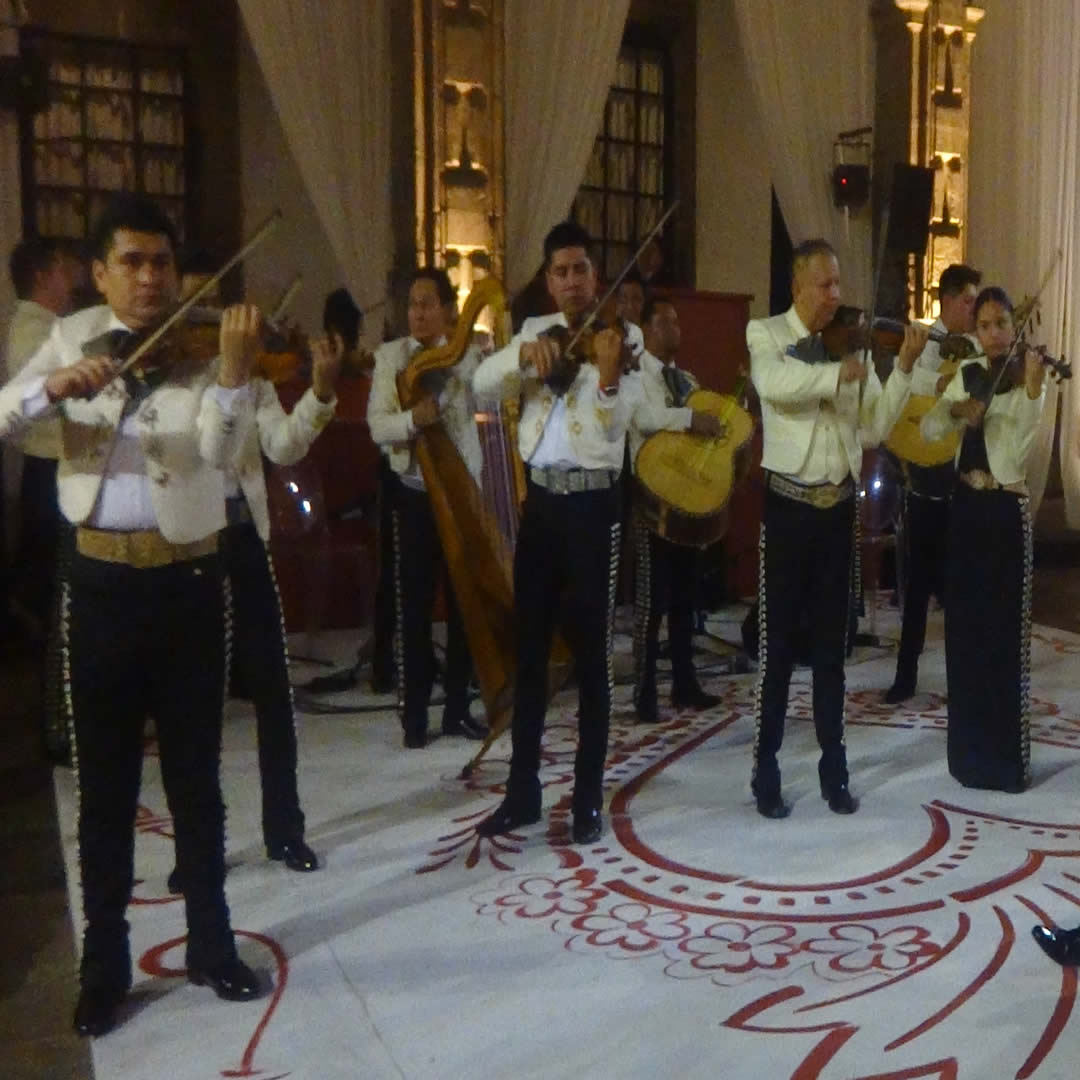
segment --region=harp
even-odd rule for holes
[[[485,503],[481,492],[447,432],[437,423],[419,432],[415,442],[416,457],[425,482],[450,578],[462,619],[481,696],[487,712],[489,735],[461,774],[467,777],[511,721],[516,660],[516,630],[513,605],[513,554],[510,541]],[[403,410],[413,407],[422,395],[421,378],[426,373],[454,366],[467,351],[477,318],[486,307],[494,312],[497,327],[505,310],[505,295],[498,281],[489,276],[477,282],[463,306],[452,338],[443,346],[421,351],[398,376],[398,395]],[[565,644],[556,638],[549,667],[549,693],[553,693],[565,679],[571,661]]]

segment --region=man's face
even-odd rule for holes
[[[435,282],[428,278],[420,278],[413,282],[409,290],[407,318],[410,335],[426,347],[432,344],[448,332],[450,325],[448,306],[440,299]]]
[[[645,301],[644,289],[638,281],[627,281],[620,285],[616,295],[616,316],[636,325],[640,325],[642,312]]]
[[[576,246],[556,249],[552,254],[546,273],[548,291],[561,312],[571,321],[582,314],[594,301],[596,292],[596,271],[584,247]]]
[[[69,253],[59,253],[47,270],[39,273],[34,293],[40,303],[59,316],[67,315],[73,310],[76,297],[85,280],[85,268],[81,260]]]
[[[649,352],[665,362],[674,360],[681,342],[681,330],[676,310],[672,304],[664,302],[656,303],[647,324],[644,328],[645,345]]]
[[[838,261],[833,254],[822,252],[809,256],[796,271],[793,282],[793,299],[796,310],[803,323],[812,334],[818,332],[830,323],[840,303],[840,277]]]
[[[940,316],[943,324],[948,332],[960,334],[973,332],[975,327],[974,304],[978,290],[974,284],[968,284],[961,293],[952,295],[942,294],[940,304]]]
[[[141,329],[154,323],[176,300],[178,293],[178,277],[171,242],[166,234],[138,232],[124,228],[116,230],[104,261],[95,258],[91,267],[94,284],[116,316],[131,329]]]

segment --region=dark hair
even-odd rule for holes
[[[456,305],[457,296],[454,288],[445,269],[438,267],[426,266],[415,269],[409,276],[408,282],[409,290],[416,281],[425,280],[430,280],[435,286],[440,302],[444,305]]]
[[[996,302],[1007,310],[1011,315],[1014,311],[1014,305],[1005,290],[999,286],[988,286],[980,291],[974,302],[974,314],[976,318],[982,306],[989,302]]]
[[[346,288],[342,287],[330,292],[325,299],[323,313],[323,327],[326,334],[336,333],[340,335],[347,349],[351,351],[357,347],[363,319],[361,311]]]
[[[181,274],[200,275],[213,275],[218,272],[223,262],[212,255],[204,249],[200,249],[185,256],[180,269]]]
[[[828,255],[836,258],[836,251],[830,243],[823,238],[812,238],[802,242],[793,249],[791,259],[791,277],[794,278],[798,271],[808,260],[817,255]]]
[[[665,305],[675,308],[672,301],[666,297],[661,296],[649,295],[646,300],[641,313],[641,325],[644,329],[648,324],[659,307]]]
[[[939,297],[960,295],[970,285],[978,287],[982,279],[982,273],[965,264],[951,264],[940,275],[938,287]]]
[[[17,244],[11,253],[9,260],[9,272],[16,296],[20,299],[28,299],[33,292],[37,275],[50,270],[57,259],[70,251],[69,245],[55,238],[43,237],[32,237],[24,240]]]
[[[118,229],[126,229],[135,232],[167,236],[175,258],[178,246],[176,231],[172,222],[161,207],[146,196],[128,192],[120,192],[111,198],[99,216],[92,230],[90,240],[90,251],[95,258],[105,261]]]
[[[554,252],[562,249],[578,247],[583,248],[591,261],[593,242],[591,236],[585,228],[576,222],[567,220],[558,224],[551,229],[544,240],[544,265],[546,269],[549,265]]]

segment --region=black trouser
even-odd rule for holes
[[[560,620],[574,656],[579,686],[579,738],[575,764],[574,813],[600,808],[613,685],[612,652],[613,612],[617,579],[620,530],[618,487],[564,495],[553,494],[529,482],[514,558],[514,594],[517,664],[512,735],[512,758],[506,798],[524,803],[540,803],[540,752],[548,692],[548,667],[554,628]]]
[[[391,685],[394,680],[394,646],[396,621],[395,604],[395,559],[393,543],[393,518],[394,494],[399,482],[385,455],[379,454],[378,491],[377,575],[374,608],[372,668],[372,682],[378,685]]]
[[[666,612],[668,620],[668,637],[672,671],[672,692],[674,696],[688,692],[696,682],[692,656],[692,639],[698,550],[675,544],[651,532],[639,517],[635,523],[636,571],[634,597],[634,629],[635,701],[656,697],[656,664],[659,648],[659,625]]]
[[[759,615],[761,631],[753,784],[756,795],[770,797],[781,790],[777,755],[782,743],[790,680],[803,615],[809,622],[813,681],[813,713],[821,754],[818,776],[827,790],[848,782],[843,722],[845,680],[844,667],[849,605],[855,499],[850,498],[823,510],[767,490],[761,532],[761,579],[759,583]]]
[[[904,496],[904,538],[906,582],[904,588],[901,637],[897,660],[896,677],[914,683],[917,677],[918,660],[924,647],[928,607],[931,595],[944,599],[944,577],[949,521],[949,499],[929,498],[909,490]]]
[[[52,621],[55,595],[57,557],[61,519],[57,491],[57,460],[24,455],[20,495],[20,531],[16,558],[14,595],[35,617],[46,632]]]
[[[429,497],[425,491],[410,488],[395,479],[393,520],[397,609],[397,630],[395,641],[402,723],[406,733],[421,734],[427,729],[427,712],[435,677],[435,668],[431,634],[433,605],[439,577],[445,575],[445,563]],[[458,722],[468,710],[468,686],[471,670],[469,651],[452,584],[447,578],[444,592],[447,612],[447,637],[444,685],[446,694],[444,721]]]
[[[176,863],[183,880],[188,933],[187,964],[210,967],[235,954],[224,890],[224,813],[219,780],[220,748],[225,670],[225,629],[220,562],[216,555],[155,569],[139,569],[75,555],[70,580],[69,631],[70,685],[79,791],[79,852],[85,920],[81,978],[85,986],[127,987],[131,977],[126,910],[133,887],[134,828],[143,754],[143,727],[148,714],[154,718],[166,799],[174,822]]]
[[[255,707],[262,800],[262,828],[266,847],[275,848],[303,839],[304,819],[299,803],[297,784],[297,741],[282,610],[268,552],[253,523],[231,525],[221,534],[224,569],[230,584],[232,624],[231,666],[238,683],[246,688]]]

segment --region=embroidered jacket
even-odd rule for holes
[[[244,430],[242,410],[251,408],[250,401],[239,401],[240,412],[231,418],[211,404],[215,376],[212,364],[192,375],[170,378],[134,407],[136,426],[150,484],[154,513],[161,533],[172,542],[195,542],[222,528],[225,523],[223,466],[236,456]],[[58,469],[58,491],[61,510],[72,524],[83,524],[93,511],[129,394],[122,380],[116,378],[91,400],[67,399],[57,407],[62,420],[62,446]],[[55,369],[76,363],[82,356],[82,344],[111,329],[124,328],[107,306],[97,306],[58,320],[49,337],[18,376],[0,390],[0,438],[18,437],[29,424],[22,412],[27,391]]]

